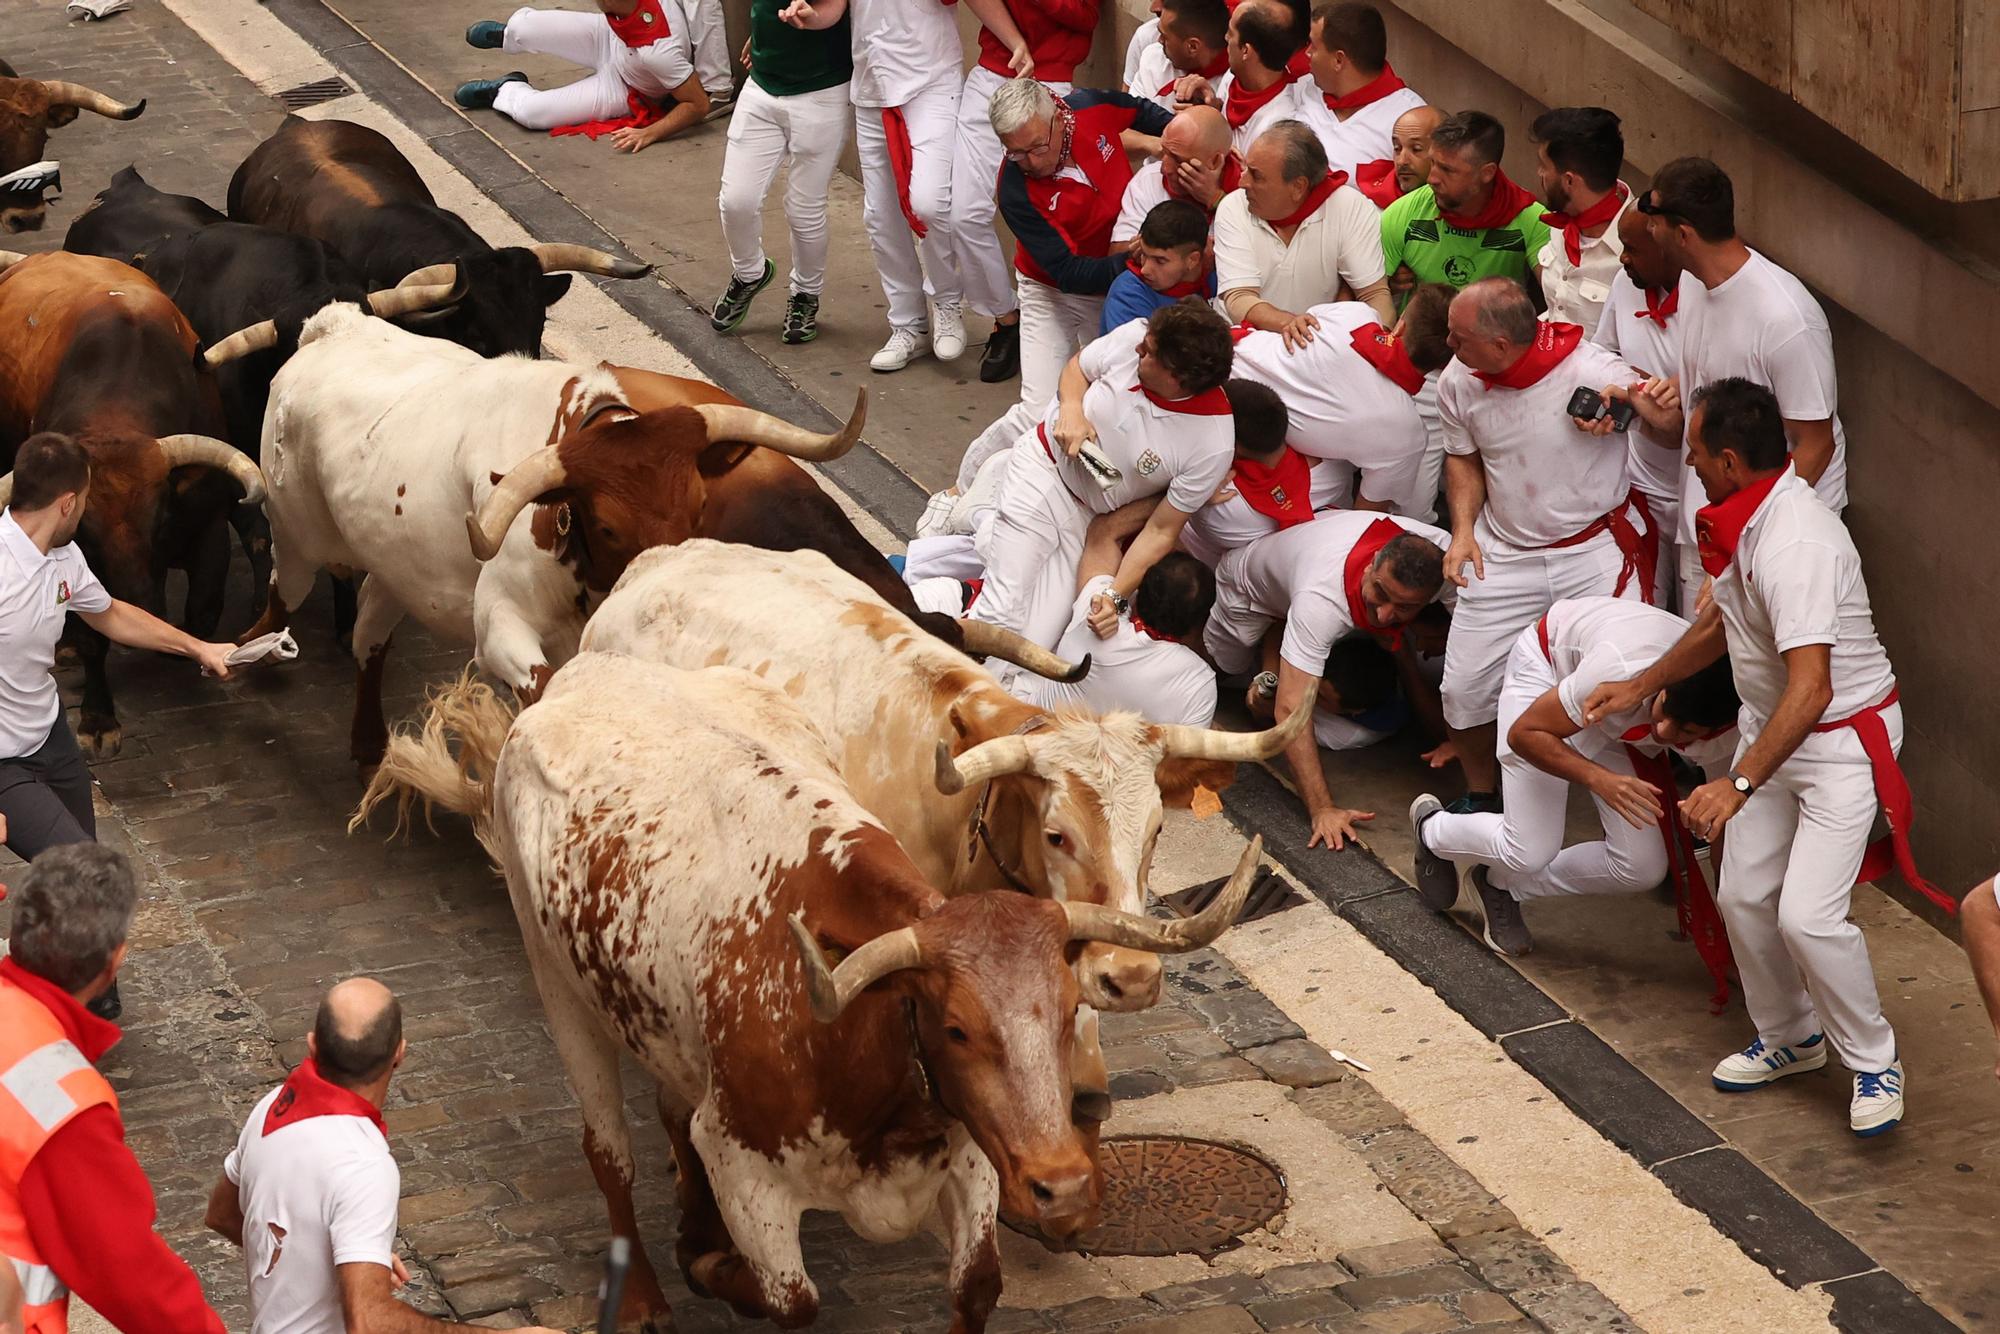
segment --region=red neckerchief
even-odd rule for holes
[[[1166,289],[1152,289],[1162,296],[1175,299],[1203,293],[1207,280],[1206,269],[1195,279],[1171,286]],[[1144,283],[1145,280],[1138,261],[1128,259],[1127,268]]]
[[[1239,344],[1252,334],[1261,331],[1245,322],[1238,322],[1229,328],[1232,344]]]
[[[1226,48],[1207,67],[1193,72],[1212,82],[1228,71],[1228,59]],[[1183,74],[1176,70],[1174,77],[1160,89],[1158,95],[1164,96],[1173,92]]]
[[[1362,594],[1362,583],[1366,573],[1383,547],[1406,530],[1389,518],[1378,518],[1369,525],[1346,558],[1343,574],[1351,620],[1356,627],[1375,637],[1393,653],[1402,647],[1403,633],[1401,627],[1384,627],[1375,622]]]
[[[1156,641],[1170,643],[1180,643],[1179,638],[1165,633],[1152,627],[1142,620],[1135,609],[1128,615],[1129,622],[1134,630]]]
[[[1615,219],[1629,197],[1629,189],[1621,182],[1594,205],[1578,214],[1556,211],[1542,214],[1540,219],[1544,224],[1561,229],[1569,262],[1573,265],[1581,263],[1582,234],[1586,230],[1607,224]]]
[[[1350,179],[1345,171],[1330,172],[1319,182],[1312,187],[1297,210],[1285,218],[1273,221],[1270,225],[1276,230],[1299,226],[1326,202],[1331,195]]]
[[[1396,75],[1391,66],[1385,63],[1381,74],[1363,86],[1347,94],[1338,97],[1322,93],[1326,107],[1331,111],[1352,110],[1368,105],[1406,87],[1405,83]]]
[[[1357,164],[1355,170],[1355,186],[1379,208],[1386,208],[1403,194],[1395,172],[1394,162],[1390,159],[1380,159],[1375,161]]]
[[[1251,459],[1237,458],[1233,465],[1233,474],[1238,492],[1255,511],[1275,521],[1281,530],[1312,519],[1311,490],[1311,460],[1285,445],[1275,467],[1267,467]]]
[[[1219,175],[1219,183],[1225,196],[1239,187],[1242,173],[1242,163],[1236,152],[1232,151],[1227,154]],[[1179,193],[1174,176],[1168,174],[1162,162],[1160,166],[1163,187],[1168,197],[1185,202],[1194,202]],[[1213,215],[1214,209],[1203,205],[1205,211]]]
[[[1168,399],[1156,394],[1142,383],[1132,385],[1132,392],[1142,392],[1147,399],[1157,406],[1174,413],[1198,416],[1220,416],[1233,414],[1230,402],[1223,388],[1218,386],[1198,394],[1178,399]]]
[[[1232,129],[1241,129],[1252,116],[1291,86],[1296,77],[1286,70],[1265,90],[1254,92],[1244,89],[1240,78],[1233,80],[1226,96],[1223,109],[1226,121]]]
[[[64,1031],[65,1035],[84,1057],[93,1064],[123,1037],[119,1025],[91,1014],[77,998],[54,983],[22,967],[10,956],[0,956],[0,977],[28,994],[48,1010]]]
[[[1665,294],[1665,299],[1661,301],[1659,289],[1648,288],[1644,290],[1645,307],[1637,313],[1640,319],[1653,319],[1662,330],[1666,329],[1669,319],[1677,312],[1678,284]]]
[[[1355,351],[1372,366],[1413,398],[1422,390],[1427,376],[1412,363],[1402,342],[1383,330],[1379,323],[1369,323],[1352,331],[1351,343]]]
[[[1439,207],[1439,217],[1448,224],[1463,231],[1480,231],[1493,229],[1509,223],[1525,210],[1538,202],[1533,195],[1513,182],[1504,171],[1497,171],[1488,202],[1482,211],[1473,215],[1454,214]]]
[[[1763,480],[1744,486],[1723,500],[1698,508],[1696,515],[1697,545],[1702,567],[1712,577],[1720,577],[1732,562],[1744,530],[1771,492],[1790,470],[1789,463],[1785,469]]]
[[[641,0],[638,6],[630,15],[620,18],[606,15],[606,21],[625,46],[634,49],[640,49],[671,35],[671,30],[657,0]]]
[[[1286,72],[1294,81],[1309,77],[1311,72],[1311,62],[1310,43],[1300,48],[1287,63]]]
[[[349,1116],[364,1117],[371,1121],[386,1139],[386,1126],[380,1110],[356,1093],[333,1084],[320,1075],[313,1060],[309,1057],[290,1074],[267,1112],[261,1135],[267,1136],[280,1129],[320,1116]]]
[[[1511,367],[1497,375],[1475,370],[1474,375],[1489,389],[1493,387],[1524,389],[1536,384],[1572,353],[1582,340],[1583,330],[1575,324],[1541,322],[1535,341]]]

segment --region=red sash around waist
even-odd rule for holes
[[[1899,701],[1899,687],[1893,685],[1880,701],[1844,718],[1821,723],[1811,730],[1815,735],[1850,728],[1858,735],[1871,766],[1877,796],[1889,828],[1888,835],[1869,844],[1856,879],[1857,884],[1879,879],[1893,866],[1910,886],[1952,916],[1958,914],[1958,902],[1922,876],[1917,869],[1908,836],[1914,817],[1912,792],[1897,759],[1881,712]]]
[[[1625,501],[1575,534],[1548,545],[1549,550],[1579,546],[1605,532],[1610,532],[1624,559],[1612,596],[1621,597],[1636,574],[1642,599],[1648,606],[1654,602],[1658,553],[1658,533],[1646,496],[1635,488],[1630,490]],[[1643,532],[1628,516],[1627,509],[1637,509]]]

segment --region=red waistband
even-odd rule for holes
[[[1575,534],[1547,545],[1544,550],[1564,549],[1581,545],[1607,531],[1624,557],[1613,595],[1619,598],[1637,575],[1642,602],[1652,606],[1654,600],[1659,549],[1659,533],[1646,496],[1634,486],[1622,502]],[[1637,509],[1644,531],[1627,517],[1627,509]]]
[[[1811,730],[1815,735],[1858,726],[1859,720],[1866,716],[1878,714],[1886,708],[1899,702],[1899,684],[1893,683],[1886,694],[1877,702],[1844,717],[1816,725]]]

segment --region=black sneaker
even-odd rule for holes
[[[1459,879],[1456,864],[1432,851],[1425,842],[1424,825],[1444,809],[1435,795],[1423,793],[1414,800],[1408,810],[1414,845],[1414,882],[1423,902],[1434,911],[1445,912],[1455,905],[1459,892]]]
[[[86,1005],[87,1011],[98,1018],[108,1021],[116,1021],[122,1015],[122,1002],[117,984],[115,979],[109,989]]]
[[[1484,920],[1482,938],[1496,953],[1516,958],[1532,951],[1533,941],[1524,920],[1520,905],[1513,895],[1492,885],[1487,866],[1481,865],[1473,868],[1472,881],[1481,903]]]
[[[817,320],[820,302],[818,296],[793,292],[788,302],[780,340],[787,344],[802,344],[814,340],[818,335]]]
[[[482,49],[503,49],[506,23],[492,20],[483,20],[474,23],[466,29],[465,38],[468,45]]]
[[[487,110],[494,106],[499,89],[510,82],[527,82],[527,75],[520,71],[513,71],[499,78],[468,81],[458,86],[454,94],[455,103],[465,110]]]
[[[711,325],[717,332],[730,332],[737,328],[746,316],[751,303],[774,279],[774,263],[767,258],[762,273],[753,282],[745,282],[732,276],[728,288],[715,304],[711,314]]]
[[[980,367],[979,378],[983,383],[997,383],[1012,379],[1018,375],[1020,366],[1019,347],[1019,319],[1012,323],[995,325],[988,339]]]

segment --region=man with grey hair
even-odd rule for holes
[[[1245,161],[1244,185],[1217,208],[1214,236],[1218,289],[1230,319],[1255,329],[1283,331],[1288,347],[1310,343],[1317,324],[1310,307],[1347,298],[1369,304],[1385,328],[1395,325],[1395,314],[1385,281],[1378,209],[1350,184],[1347,173],[1331,171],[1321,139],[1301,120],[1281,120],[1252,143]]]
[[[1445,481],[1452,538],[1445,560],[1446,574],[1460,589],[1445,660],[1441,702],[1468,785],[1468,810],[1497,809],[1496,722],[1507,657],[1515,638],[1561,599],[1599,595],[1651,599],[1658,538],[1642,495],[1630,485],[1625,432],[1594,433],[1568,413],[1576,389],[1633,381],[1638,373],[1612,353],[1585,339],[1578,325],[1539,322],[1527,291],[1511,278],[1488,278],[1466,288],[1450,304],[1448,341],[1456,356],[1440,377],[1438,399],[1446,448]]]
[[[224,1325],[204,1301],[196,1276],[153,1231],[156,1208],[150,1185],[123,1136],[117,1096],[93,1063],[122,1037],[118,1026],[91,1014],[85,1005],[111,988],[127,954],[127,938],[137,904],[137,880],[123,855],[93,842],[51,848],[36,859],[13,893],[7,957],[0,959],[0,1258],[22,1281],[28,1330],[63,1329],[72,1292],[117,1329],[133,1333],[164,1330],[223,1334]]]

